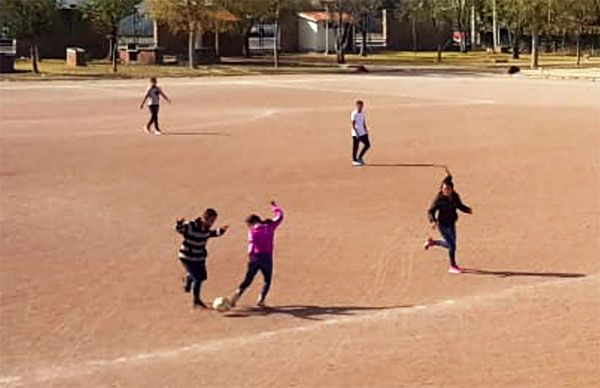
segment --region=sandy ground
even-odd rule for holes
[[[0,85],[1,194],[0,199],[0,385],[10,387],[33,386],[173,386],[331,386],[591,387],[600,385],[600,106],[599,83],[495,78],[332,75],[162,80],[162,86],[175,102],[160,109],[165,136],[155,137],[140,133],[148,113],[136,111],[145,81],[14,83]],[[190,297],[181,291],[182,268],[175,257],[179,240],[172,228],[176,217],[195,217],[208,205],[220,210],[219,224],[231,224],[230,233],[209,243],[209,279],[202,290],[205,301],[233,291],[245,271],[245,217],[252,211],[267,215],[270,199],[278,199],[287,215],[277,237],[275,281],[266,311],[252,308],[261,283],[259,277],[237,309],[227,314],[192,309]],[[454,174],[458,192],[475,213],[459,218],[459,262],[472,273],[451,276],[444,251],[425,252],[420,245],[430,232],[424,214],[445,172],[430,164],[448,165]],[[355,98],[365,99],[373,146],[364,168],[350,167],[349,114]]]

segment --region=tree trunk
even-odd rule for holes
[[[539,66],[539,27],[537,23],[534,23],[532,29],[532,41],[531,58],[531,62],[530,67],[534,69],[538,68]]]
[[[577,33],[576,40],[576,59],[577,57],[576,64],[578,66],[580,66],[581,62],[581,42],[582,30],[581,26],[580,26]]]
[[[112,40],[109,36],[109,48],[107,53],[106,56],[105,60],[109,61],[113,61],[112,60],[113,47]]]
[[[411,18],[411,24],[412,40],[412,44],[413,52],[417,53],[418,49],[418,37],[416,25],[416,17],[413,15]]]
[[[219,59],[220,55],[220,48],[219,33],[218,29],[216,30],[215,31],[214,43],[215,49],[215,54]]]
[[[513,59],[519,59],[520,57],[519,47],[520,37],[520,33],[519,31],[515,31],[512,36],[512,55]]]
[[[436,64],[437,63],[441,63],[442,61],[442,44],[441,44],[438,39],[437,48]]]
[[[39,73],[37,58],[37,45],[36,40],[32,39],[30,48],[30,52],[32,67],[33,72],[37,74],[38,73]]]
[[[361,56],[366,57],[367,55],[367,14],[364,14],[363,16],[361,33],[362,39],[360,53]]]
[[[347,38],[348,38],[347,33],[349,30],[348,26],[344,26],[343,17],[343,13],[342,8],[340,5],[338,16],[339,16],[338,21],[336,45],[337,63],[340,64],[345,64],[345,50]]]
[[[279,26],[279,10],[277,10],[275,24],[274,42],[273,49],[273,59],[274,63],[273,63],[275,68],[278,68],[279,64],[279,35],[280,31]]]
[[[250,34],[252,26],[253,23],[250,23],[248,27],[245,31],[244,36],[243,50],[243,54],[245,58],[250,58],[251,54],[250,49]]]
[[[498,53],[499,44],[497,14],[497,9],[496,0],[492,0],[492,12],[493,44],[493,49],[494,53]]]
[[[112,43],[111,45],[113,49],[112,52],[111,58],[112,66],[112,71],[116,73],[117,71],[117,56],[118,50],[117,39],[115,35],[113,35],[111,39]]]
[[[189,68],[191,69],[195,68],[196,64],[195,45],[195,28],[194,30],[193,28],[189,30],[188,35],[188,60]]]

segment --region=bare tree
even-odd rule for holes
[[[196,55],[195,48],[197,39],[202,33],[204,28],[208,27],[211,8],[211,2],[204,0],[148,0],[151,15],[160,22],[165,24],[174,32],[180,31],[188,33],[188,61],[190,69],[196,67]]]
[[[57,4],[55,0],[0,0],[0,24],[4,31],[5,27],[9,34],[18,39],[25,39],[29,41],[30,45],[30,54],[33,73],[39,73],[38,64],[39,53],[38,46],[38,40],[41,35],[47,32],[51,31],[54,19],[57,13],[56,8]]]
[[[84,17],[91,21],[96,28],[101,31],[107,33],[111,50],[111,59],[113,72],[117,72],[117,59],[118,39],[119,25],[124,18],[137,12],[136,7],[142,0],[85,0],[81,7]]]

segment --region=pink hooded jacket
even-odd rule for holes
[[[254,225],[248,232],[248,237],[249,243],[248,252],[251,256],[261,254],[265,254],[272,255],[274,244],[274,236],[276,228],[280,225],[283,220],[284,215],[282,209],[276,205],[271,207],[274,216],[272,220],[267,220],[265,222]]]

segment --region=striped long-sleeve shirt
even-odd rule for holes
[[[207,256],[206,243],[209,238],[222,236],[225,232],[225,228],[221,228],[217,230],[211,230],[200,220],[185,222],[178,222],[176,226],[176,231],[182,235],[184,239],[180,247],[179,254],[179,258],[182,259],[194,261],[205,261]]]

